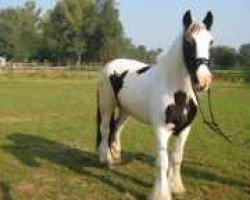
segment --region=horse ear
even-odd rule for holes
[[[213,15],[211,11],[209,11],[203,21],[203,22],[206,26],[207,30],[210,30],[213,22]]]
[[[192,23],[191,11],[189,10],[187,11],[186,12],[183,17],[183,18],[182,22],[183,20],[183,25],[186,31],[188,28]]]

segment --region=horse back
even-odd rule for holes
[[[102,79],[105,79],[110,85],[112,89],[113,94],[119,106],[128,113],[140,119],[144,122],[149,122],[149,113],[151,97],[151,92],[150,92],[152,84],[151,85],[152,80],[151,73],[151,66],[145,63],[140,62],[135,60],[123,59],[116,59],[105,65],[103,69],[102,75]]]
[[[114,74],[114,73],[121,74],[125,71],[129,71],[131,73],[135,72],[140,69],[148,66],[147,64],[136,60],[128,59],[115,59],[108,63],[104,66],[104,71],[106,71],[107,75]]]

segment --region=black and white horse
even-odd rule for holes
[[[183,17],[183,33],[178,36],[174,43],[170,48],[168,52],[160,56],[155,66],[151,66],[134,60],[122,59],[117,59],[110,62],[103,68],[99,83],[97,104],[98,108],[97,123],[98,128],[97,143],[97,147],[99,150],[101,164],[109,166],[116,160],[120,160],[121,149],[120,136],[124,123],[130,114],[145,123],[152,124],[155,128],[157,139],[157,177],[154,191],[150,198],[154,200],[171,200],[171,193],[183,193],[185,189],[182,182],[180,171],[181,164],[183,156],[184,146],[190,130],[190,126],[197,112],[197,100],[194,92],[206,91],[209,87],[211,82],[211,74],[209,69],[210,57],[210,47],[213,41],[210,31],[213,19],[212,13],[208,12],[202,23],[193,23],[190,11],[187,11]],[[168,157],[168,141],[171,135],[176,135],[176,143],[174,151]]]

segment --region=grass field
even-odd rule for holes
[[[122,136],[123,150],[123,163],[109,170],[100,168],[98,164],[98,159],[94,153],[95,127],[95,108],[96,80],[93,76],[72,79],[60,78],[53,79],[49,78],[23,77],[0,77],[0,199],[9,200],[144,200],[152,189],[155,177],[155,140],[152,128],[131,119],[124,131]],[[186,196],[173,198],[175,199],[196,200],[250,200],[250,192],[250,89],[250,85],[236,84],[225,82],[218,82],[213,85],[213,100],[215,113],[223,128],[233,137],[235,141],[244,143],[244,147],[232,146],[216,135],[207,130],[201,122],[200,118],[196,119],[186,147],[185,158],[183,165],[183,176],[187,191]]]

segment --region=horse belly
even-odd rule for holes
[[[149,92],[148,88],[142,88],[138,89],[130,87],[128,87],[130,86],[125,84],[124,88],[123,88],[119,94],[119,102],[122,107],[125,111],[141,121],[148,124],[151,123],[150,108],[150,90]]]

